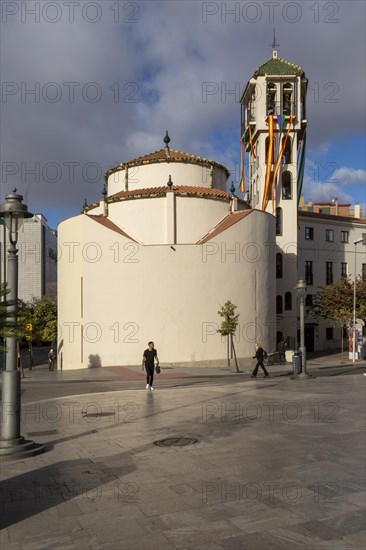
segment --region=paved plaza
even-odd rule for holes
[[[154,392],[146,391],[137,368],[135,385],[122,390],[115,376],[116,389],[111,391],[22,402],[22,435],[46,445],[46,452],[35,457],[1,464],[2,492],[1,548],[5,550],[42,549],[214,550],[311,549],[363,549],[365,545],[365,378],[362,368],[343,367],[342,373],[328,374],[324,365],[323,375],[310,380],[294,381],[279,366],[271,379],[250,381],[247,374],[207,378],[198,384],[184,385],[186,372],[182,371],[171,386],[159,379]],[[159,446],[154,443],[166,438],[179,446]],[[100,368],[93,379],[107,375]],[[29,394],[29,379],[21,384]],[[47,377],[48,373],[39,371],[38,378]]]

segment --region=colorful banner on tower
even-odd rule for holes
[[[252,137],[252,133],[250,123],[248,126],[249,139],[251,151],[251,153],[254,159],[256,158],[256,155],[254,149],[253,141]]]
[[[268,115],[268,142],[267,159],[266,157],[267,163],[267,167],[266,172],[264,192],[262,202],[262,210],[265,211],[268,203],[271,180],[271,172],[273,160],[273,144],[274,140],[273,133],[274,135],[273,115]]]
[[[241,158],[240,171],[240,192],[243,193],[245,192],[244,170],[245,153],[245,149],[244,140],[242,136],[240,139]]]
[[[298,156],[298,160],[297,183],[297,198],[298,206],[301,197],[303,184],[304,174],[305,163],[306,145],[306,127],[304,131],[303,137],[299,145]]]
[[[275,169],[272,184],[272,214],[274,214],[277,182],[276,182],[280,166],[281,166],[282,158],[284,154],[289,136],[293,120],[293,115],[290,115],[289,126],[285,136],[282,143]],[[281,133],[280,135],[280,145],[281,143]],[[282,121],[281,124],[282,126]]]

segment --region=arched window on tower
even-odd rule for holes
[[[286,292],[285,295],[285,310],[292,310],[292,296],[291,292]]]
[[[281,253],[277,253],[276,256],[276,278],[282,278],[283,276],[283,260],[282,255]]]
[[[282,175],[282,199],[284,200],[288,200],[292,199],[292,179],[291,174],[289,171],[285,171]]]
[[[276,210],[276,235],[282,235],[282,209],[281,207],[277,207]]]
[[[276,111],[276,86],[273,82],[269,82],[267,85],[267,115],[274,115]]]
[[[282,314],[283,312],[283,300],[281,295],[277,295],[276,298],[276,314]]]
[[[286,143],[282,159],[282,164],[291,164],[292,152],[292,141],[291,137],[288,137]],[[285,139],[284,137],[282,140],[282,146],[283,146]]]
[[[269,143],[269,137],[267,137],[265,141],[265,162],[267,165],[268,161]],[[272,139],[272,148],[273,152],[272,157],[272,165],[274,162],[275,142],[274,136]]]
[[[293,113],[293,84],[288,82],[283,85],[283,115],[288,116]]]

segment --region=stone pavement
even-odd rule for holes
[[[42,455],[1,465],[2,492],[1,505],[1,550],[45,549],[182,550],[343,549],[365,549],[365,477],[365,376],[357,370],[341,376],[325,376],[303,381],[293,381],[285,376],[250,381],[236,376],[231,383],[202,384],[196,387],[157,388],[154,393],[139,389],[69,397],[24,404],[22,412],[22,434],[46,445],[47,451]],[[178,438],[194,438],[198,442],[184,446],[159,447],[153,443],[164,438],[175,438],[176,443],[183,442]]]

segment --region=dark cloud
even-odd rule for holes
[[[14,184],[27,195],[29,207],[35,211],[43,211],[53,224],[78,211],[85,197],[91,200],[97,198],[103,184],[102,174],[111,165],[161,147],[166,128],[170,131],[173,147],[208,156],[232,166],[239,160],[238,142],[240,117],[239,93],[256,68],[271,55],[272,27],[276,25],[280,55],[303,67],[309,80],[308,108],[309,130],[309,151],[326,149],[328,142],[361,132],[364,122],[365,2],[196,2],[180,1],[119,3],[119,13],[114,2],[78,2],[71,23],[69,9],[60,1],[61,19],[53,23],[49,22],[58,15],[52,6],[35,22],[35,16],[20,13],[21,3],[31,7],[42,2],[3,2],[8,6],[18,6],[19,13],[7,16],[3,10],[1,62],[3,91],[2,100],[1,199]],[[25,92],[39,85],[39,102]],[[98,16],[90,4],[98,5],[102,15],[94,24],[90,21]],[[211,83],[211,95],[203,96],[207,83]],[[229,13],[237,4],[240,8],[235,14]]]

